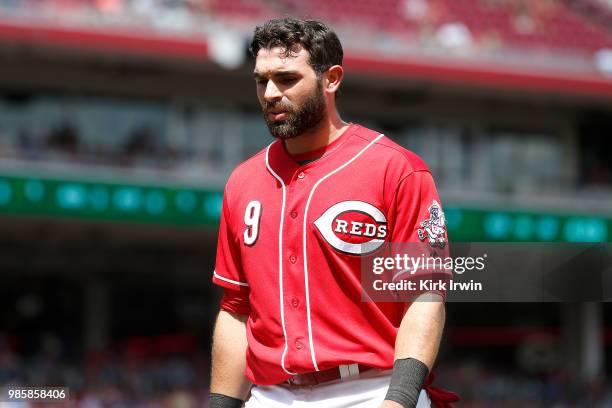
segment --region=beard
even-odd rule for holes
[[[286,102],[266,103],[262,108],[265,122],[270,132],[275,138],[284,140],[293,138],[310,130],[317,127],[325,117],[326,113],[326,106],[321,83],[319,83],[315,89],[301,105],[297,106],[290,102]],[[286,118],[282,120],[274,120],[268,117],[268,112],[273,109],[280,109],[284,111]]]

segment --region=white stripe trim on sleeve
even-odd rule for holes
[[[237,285],[242,286],[248,287],[250,285],[247,283],[241,282],[229,279],[221,276],[215,271],[213,273],[216,278],[223,281],[233,284]]]

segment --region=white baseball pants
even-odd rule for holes
[[[270,386],[254,386],[251,390],[251,395],[245,404],[245,408],[284,408],[288,407],[295,408],[377,408],[383,401],[389,385],[391,376],[390,371],[386,371],[381,375],[364,378],[355,378],[347,380],[338,380],[314,386],[295,387],[286,384]],[[430,402],[427,393],[422,390],[416,408],[431,408]]]

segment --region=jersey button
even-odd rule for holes
[[[298,215],[297,211],[294,210],[293,212],[292,210],[290,214],[291,218],[295,219]]]
[[[294,255],[290,255],[289,260],[292,264],[295,264],[297,261],[297,257]]]
[[[296,340],[295,343],[295,348],[299,350],[301,350],[303,348],[303,344],[298,340]]]
[[[294,308],[297,308],[299,305],[299,300],[297,298],[293,298],[291,302],[291,303]]]
[[[305,173],[304,172],[300,172],[297,177],[300,179],[304,179],[305,175]]]

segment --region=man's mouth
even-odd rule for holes
[[[287,116],[287,112],[286,111],[278,110],[271,110],[267,112],[268,119],[269,118],[274,121],[284,120]]]

